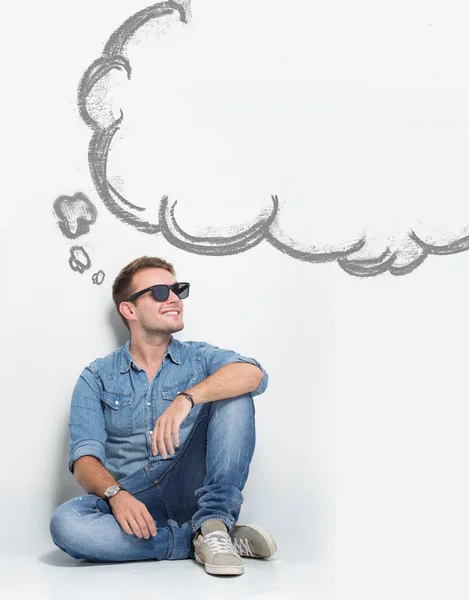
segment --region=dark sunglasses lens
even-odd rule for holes
[[[167,300],[169,296],[169,292],[170,290],[169,286],[162,284],[160,285],[156,285],[152,288],[152,292],[155,299],[159,302],[163,302]]]
[[[181,299],[184,299],[188,297],[189,293],[190,284],[186,282],[183,282],[176,284],[173,286],[173,290],[176,295]]]

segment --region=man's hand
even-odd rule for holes
[[[152,435],[152,449],[153,455],[157,455],[159,451],[163,458],[167,460],[167,451],[171,454],[175,454],[174,446],[179,447],[179,430],[180,426],[191,410],[191,402],[184,396],[177,396],[155,423]]]
[[[125,532],[130,535],[135,535],[139,538],[143,538],[148,539],[152,536],[156,536],[157,530],[153,519],[146,506],[132,495],[123,489],[109,500],[113,515]]]

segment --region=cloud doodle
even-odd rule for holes
[[[88,254],[83,247],[79,246],[73,246],[70,250],[69,267],[74,271],[82,274],[91,267],[91,260]]]
[[[103,282],[105,277],[105,273],[101,270],[100,270],[92,275],[92,280],[93,284],[97,285],[101,285]]]
[[[84,193],[79,192],[71,196],[63,195],[58,197],[53,204],[54,211],[58,219],[59,226],[64,236],[70,239],[74,239],[86,234],[90,231],[90,227],[95,223],[97,216],[97,209]]]
[[[100,57],[89,66],[78,85],[79,114],[93,132],[89,146],[89,166],[95,188],[106,208],[120,220],[144,233],[163,235],[170,244],[194,254],[220,256],[245,252],[264,241],[293,259],[311,263],[336,262],[345,272],[356,277],[410,274],[431,255],[455,254],[469,249],[469,208],[464,196],[469,192],[464,180],[454,177],[457,153],[448,153],[447,148],[465,148],[466,132],[457,120],[448,118],[452,107],[431,68],[433,59],[441,60],[441,48],[429,32],[420,32],[421,54],[415,52],[415,32],[400,12],[409,10],[404,2],[383,22],[378,13],[370,15],[373,31],[361,21],[358,6],[343,20],[350,25],[344,29],[334,11],[317,14],[309,2],[299,0],[287,20],[284,2],[236,2],[236,9],[210,1],[199,4],[192,20],[190,0],[170,0],[152,5],[130,16],[109,38]],[[462,174],[468,150],[458,158]],[[370,56],[367,37],[374,42],[375,52]],[[401,38],[398,50],[394,44],[397,30]],[[412,14],[414,28],[424,27]],[[78,219],[67,231],[78,231]],[[420,61],[428,55],[428,68]],[[336,52],[336,48],[348,49],[346,54]],[[228,15],[230,28],[223,21]]]

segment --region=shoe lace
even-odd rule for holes
[[[204,536],[202,541],[207,544],[209,548],[212,553],[232,553],[237,551],[233,547],[231,539],[229,535],[223,532],[213,532]]]
[[[246,539],[239,538],[235,538],[233,541],[235,549],[240,555],[249,556],[254,556],[254,554],[251,549],[249,541],[245,538]]]

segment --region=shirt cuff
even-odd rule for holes
[[[73,466],[74,462],[83,456],[87,455],[96,457],[104,466],[105,460],[105,449],[102,443],[95,440],[83,440],[85,441],[78,442],[70,453],[69,469],[73,474]]]

